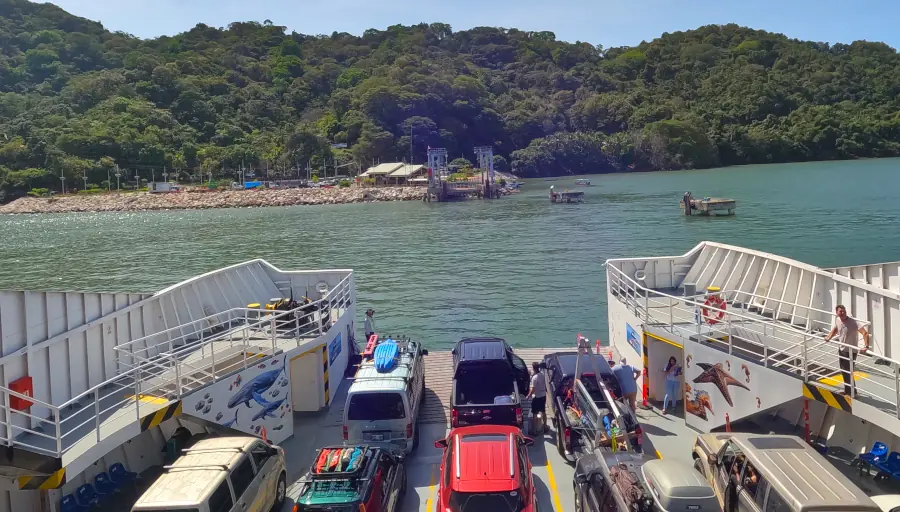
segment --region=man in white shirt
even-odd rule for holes
[[[855,361],[860,350],[864,354],[869,350],[869,335],[865,328],[859,327],[856,321],[847,315],[845,306],[839,305],[835,307],[836,314],[835,325],[824,340],[829,341],[836,336],[839,343],[839,362],[845,386],[845,394],[851,396],[853,377],[851,373],[851,360]],[[859,333],[863,339],[863,347],[859,349]]]
[[[366,312],[364,328],[366,340],[368,340],[371,335],[375,334],[376,330],[375,320],[374,318],[375,310],[370,308]]]
[[[539,412],[546,417],[545,409],[546,403],[546,382],[543,376],[538,362],[533,362],[533,374],[531,378],[531,388],[528,397],[532,399],[531,408],[532,418],[536,417]]]

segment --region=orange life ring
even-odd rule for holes
[[[721,321],[725,317],[726,301],[717,295],[715,295],[707,298],[702,309],[703,318],[707,321],[708,324],[713,325]],[[709,308],[716,308],[715,310]]]

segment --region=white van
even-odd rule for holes
[[[286,477],[284,453],[280,447],[270,445],[255,437],[217,437],[198,441],[171,465],[165,467],[165,472],[145,491],[132,508],[132,512],[166,511],[189,512],[233,512],[278,510],[284,502],[286,489]]]
[[[348,391],[343,414],[343,438],[346,445],[366,443],[391,443],[408,454],[418,446],[418,429],[416,420],[420,411],[425,389],[423,356],[427,354],[427,350],[423,350],[420,343],[407,340],[398,340],[399,356],[389,371],[378,372],[374,359],[364,359],[356,373],[353,383]]]

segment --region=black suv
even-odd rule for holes
[[[521,399],[529,392],[530,374],[524,361],[513,353],[512,349],[502,338],[466,338],[458,342],[452,351],[453,361],[453,381],[451,395],[451,427],[484,424],[508,425],[522,427],[523,419]]]

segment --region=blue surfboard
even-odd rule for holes
[[[374,352],[375,366],[377,373],[386,373],[391,371],[395,367],[399,354],[399,347],[397,343],[392,340],[388,340],[383,343],[378,345]]]

